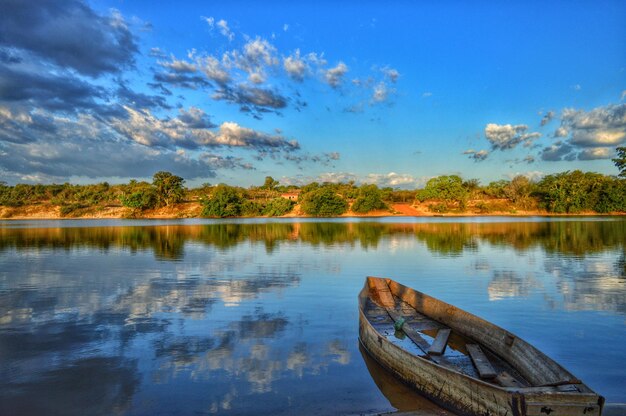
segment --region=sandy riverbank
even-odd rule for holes
[[[137,212],[123,206],[100,206],[81,208],[67,215],[62,215],[60,207],[49,204],[42,204],[17,207],[0,207],[0,219],[20,220],[29,219],[121,219],[125,218],[152,219],[201,218],[202,207],[199,202],[186,202],[167,207]],[[518,210],[496,211],[487,213],[481,212],[475,212],[471,208],[462,213],[451,213],[439,214],[430,212],[427,205],[414,205],[407,203],[397,203],[391,205],[390,210],[379,210],[364,214],[358,214],[349,212],[339,217],[438,217],[499,216],[567,216],[571,214],[551,214],[543,210],[522,211]],[[287,218],[309,217],[300,211],[297,205],[292,212],[283,217]],[[577,216],[593,216],[601,214],[591,212],[574,214]],[[624,213],[615,213],[611,215],[624,215]]]

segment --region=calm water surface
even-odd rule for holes
[[[540,348],[612,402],[626,402],[626,222],[622,219],[490,219],[419,220],[249,221],[48,221],[0,222],[0,415],[45,415],[272,414],[351,414],[432,406],[387,375],[359,350],[357,296],[366,275],[387,276],[465,309],[510,330]]]

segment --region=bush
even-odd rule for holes
[[[80,209],[87,208],[87,205],[82,204],[78,203],[72,203],[74,204],[70,204],[62,205],[60,208],[60,215],[64,217],[69,215]]]
[[[324,186],[306,193],[302,198],[301,207],[304,213],[309,215],[322,217],[327,216],[341,215],[347,211],[348,205],[347,201],[337,195],[331,187]]]
[[[203,205],[202,216],[209,217],[216,217],[220,218],[227,217],[234,217],[242,215],[242,207],[243,199],[236,189],[227,185],[218,185],[208,200],[204,201]]]
[[[134,192],[129,195],[123,195],[119,198],[123,206],[131,208],[140,210],[144,210],[154,208],[157,204],[157,197],[155,191],[151,189],[146,189]]]
[[[263,214],[271,217],[284,215],[290,212],[293,208],[294,202],[290,200],[285,198],[279,197],[271,200],[267,203],[263,210]]]
[[[429,210],[436,213],[447,213],[449,210],[447,204],[443,203],[438,203],[436,204],[432,204],[428,206]]]
[[[382,201],[382,193],[374,183],[370,185],[364,185],[360,187],[358,197],[352,205],[351,210],[356,213],[367,213],[373,210],[384,209],[388,206]]]
[[[243,200],[240,211],[242,216],[247,216],[251,217],[256,216],[260,216],[263,210],[263,206],[260,204],[253,201],[247,200]]]
[[[476,210],[481,214],[491,213],[491,207],[486,203],[482,201],[479,201],[475,206]]]

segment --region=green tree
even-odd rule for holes
[[[588,172],[584,173],[579,170],[568,172],[570,171],[545,176],[538,184],[538,191],[541,201],[547,210],[556,213],[577,213],[586,210],[594,210],[598,204],[601,193],[602,186],[605,179],[604,175],[596,173]]]
[[[498,199],[507,197],[505,190],[507,186],[508,186],[510,182],[506,180],[499,180],[497,181],[490,182],[487,186],[483,188],[484,193],[488,196],[494,198],[498,198]]]
[[[468,194],[468,197],[475,198],[477,197],[481,190],[480,185],[480,180],[478,179],[469,179],[463,182],[463,187],[467,190]]]
[[[617,147],[616,150],[617,154],[617,158],[613,159],[612,160],[619,171],[619,176],[622,177],[626,177],[626,147]]]
[[[264,184],[262,187],[262,189],[270,190],[274,190],[279,184],[279,181],[275,180],[274,178],[270,176],[266,176],[265,179]]]
[[[626,179],[606,178],[598,190],[598,197],[595,199],[594,210],[600,213],[621,212],[626,212]]]
[[[359,195],[354,202],[351,208],[352,211],[356,213],[366,213],[375,210],[388,208],[382,199],[382,193],[378,186],[374,184],[362,185],[359,189]]]
[[[461,177],[457,175],[451,175],[447,176],[443,175],[429,180],[423,190],[418,191],[416,196],[418,200],[422,202],[426,200],[441,200],[447,204],[456,203],[462,211],[465,208],[468,197],[468,191],[464,185]]]
[[[181,177],[172,174],[171,172],[160,171],[153,175],[153,184],[155,188],[159,207],[160,206],[169,206],[170,204],[179,202],[183,200],[185,190],[184,185],[185,180]]]
[[[210,198],[204,201],[203,205],[202,215],[206,217],[220,217],[218,218],[240,216],[242,213],[242,207],[243,199],[239,192],[233,187],[227,185],[220,184],[215,189],[211,195]]]
[[[303,196],[301,196],[301,207],[304,212],[309,215],[324,217],[337,215],[341,215],[347,211],[348,205],[347,201],[338,195],[337,195],[332,186],[323,186],[308,192]]]
[[[307,194],[320,188],[320,184],[317,182],[312,182],[302,187],[298,199],[299,202],[302,203],[304,198]]]

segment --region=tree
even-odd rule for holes
[[[506,180],[500,180],[491,182],[483,189],[485,194],[490,197],[495,198],[504,198],[507,196],[505,190],[507,186],[508,186],[510,182]]]
[[[341,215],[347,211],[348,205],[347,201],[340,197],[331,186],[323,186],[308,192],[302,197],[301,203],[301,207],[304,212],[309,215],[324,217],[337,215]]]
[[[356,213],[366,213],[373,210],[384,209],[387,207],[382,198],[382,193],[375,183],[369,185],[362,185],[359,189],[359,195],[352,205],[351,210]]]
[[[229,217],[240,216],[242,212],[242,207],[243,199],[236,189],[227,185],[220,184],[215,189],[209,199],[204,202],[204,206],[201,214],[206,217]]]
[[[264,184],[262,187],[263,189],[272,190],[273,190],[279,185],[279,181],[276,181],[273,177],[269,176],[266,176],[265,179]]]
[[[618,158],[612,159],[612,160],[617,168],[619,169],[619,176],[622,177],[626,177],[626,147],[617,147],[616,150]]]
[[[538,191],[542,202],[548,211],[559,213],[575,213],[587,210],[594,210],[599,203],[599,198],[601,198],[602,187],[605,177],[601,174],[577,170],[572,172],[564,172],[552,175],[545,176],[538,184]]]
[[[507,198],[509,198],[518,208],[527,209],[531,207],[532,201],[530,197],[533,190],[533,185],[527,177],[519,174],[518,176],[514,177],[511,182],[504,186],[504,192]]]
[[[170,204],[182,201],[184,194],[184,179],[169,172],[159,171],[153,175],[153,184],[156,190],[158,205],[161,206],[169,206]]]
[[[419,201],[423,201],[431,199],[436,200],[442,200],[445,204],[454,203],[458,203],[460,209],[464,209],[468,196],[468,191],[463,185],[462,178],[457,175],[451,175],[447,176],[441,176],[430,179],[427,183],[425,188],[417,193],[416,197]]]
[[[473,199],[477,197],[480,191],[480,180],[478,179],[468,179],[462,183],[463,187],[467,190],[469,197],[470,195]]]

